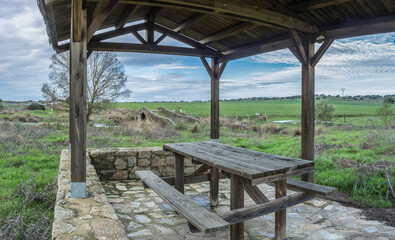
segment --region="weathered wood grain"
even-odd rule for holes
[[[287,186],[293,189],[300,190],[314,194],[325,196],[326,196],[331,193],[337,191],[337,188],[330,187],[309,182],[302,181],[290,178],[288,178],[287,181]]]
[[[285,208],[275,212],[275,239],[277,240],[281,240],[286,239],[286,208]],[[275,182],[275,197],[276,199],[280,198],[285,197],[287,193],[285,192],[287,191],[286,184],[287,179],[283,179]]]
[[[176,154],[175,155],[175,166],[174,164],[175,170],[175,178],[174,176],[175,182],[175,188],[182,193],[184,193],[184,158],[182,155]]]
[[[230,209],[232,210],[242,208],[244,207],[244,193],[243,184],[240,176],[235,175],[231,173],[230,180],[230,192],[231,190]],[[230,239],[233,240],[243,240],[244,238],[244,222],[240,222],[230,226]]]
[[[229,225],[228,223],[219,217],[215,214],[208,211],[194,202],[189,198],[173,188],[157,176],[151,171],[137,171],[136,175],[155,192],[178,213],[183,216],[195,227],[204,233],[214,232],[220,230],[226,229]]]

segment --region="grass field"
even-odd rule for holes
[[[53,203],[55,195],[53,186],[57,176],[60,150],[68,147],[68,116],[67,112],[34,111],[19,110],[0,112],[0,121],[7,119],[12,122],[0,123],[0,233],[5,232],[13,239],[28,239],[32,236],[31,229],[36,229],[34,239],[46,239],[50,237],[50,225],[53,218]],[[336,187],[351,199],[367,206],[386,208],[395,206],[394,200],[389,191],[389,183],[395,183],[395,132],[392,127],[384,127],[380,118],[374,115],[381,103],[329,101],[336,106],[336,117],[331,125],[316,125],[315,152],[316,169],[315,182]],[[116,103],[117,110],[102,112],[93,116],[94,120],[89,123],[87,147],[92,148],[148,146],[161,146],[167,142],[180,142],[210,140],[210,129],[208,119],[210,102],[167,102],[165,103]],[[220,131],[222,143],[269,153],[283,155],[296,158],[300,156],[300,124],[273,124],[272,121],[289,119],[300,120],[300,100],[273,100],[261,102],[251,101],[220,102],[221,126]],[[125,122],[114,123],[112,114],[128,120],[129,111],[120,109],[139,109],[144,106],[153,109],[163,106],[171,110],[182,110],[194,116],[201,116],[202,121],[198,124],[177,123],[175,127],[164,128],[150,125]],[[269,123],[259,121],[254,113],[268,113]],[[94,127],[92,123],[104,123],[108,126],[103,128]],[[342,116],[346,113],[346,123]],[[25,228],[18,229],[18,225]]]
[[[256,112],[262,114],[267,113],[268,115],[284,117],[299,118],[301,110],[301,100],[270,100],[266,101],[220,101],[220,115],[223,116],[255,116]],[[181,109],[188,114],[203,116],[209,116],[210,112],[210,102],[163,102],[165,103],[157,102],[151,102],[147,103],[139,102],[133,103],[117,103],[116,108],[126,108],[134,110],[137,110],[145,106],[150,109],[155,109],[161,106],[172,110]],[[365,102],[333,101],[329,101],[328,103],[332,104],[336,107],[335,114],[340,115],[346,114],[348,116],[374,116],[376,113],[376,109],[380,107],[380,103]]]

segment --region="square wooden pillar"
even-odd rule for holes
[[[314,47],[313,36],[310,34],[303,34],[302,39],[302,44],[306,54],[306,61],[302,63],[302,93],[301,100],[302,104],[301,109],[301,159],[314,160],[314,152],[315,110],[314,112],[315,106],[315,68],[312,63],[312,59],[315,52]],[[302,180],[310,182],[314,181],[314,173],[309,173],[302,175]]]
[[[211,139],[215,141],[219,141],[219,77],[220,79],[219,72],[219,67],[218,58],[212,58],[211,61],[211,68],[212,72],[211,79],[211,115],[210,113],[211,121],[210,120],[211,127]]]
[[[86,0],[72,0],[71,17],[70,55],[70,98],[69,129],[71,157],[71,184],[70,197],[75,198],[83,198],[87,197],[86,186],[86,130],[87,126],[86,103],[87,69],[87,25]]]

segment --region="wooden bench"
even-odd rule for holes
[[[188,222],[201,232],[207,233],[225,229],[229,226],[229,223],[224,220],[213,213],[207,210],[200,206],[188,197],[183,194],[168,184],[163,180],[151,171],[147,170],[148,171],[137,171],[136,174],[139,178],[155,192],[168,204],[177,212],[188,220]]]
[[[331,193],[337,191],[337,188],[335,188],[327,186],[317,184],[303,181],[290,178],[287,178],[287,187],[289,187],[291,189],[301,190],[301,191],[310,193],[323,196],[326,196]]]

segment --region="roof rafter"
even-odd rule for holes
[[[334,4],[339,4],[351,1],[353,0],[309,0],[311,1],[306,1],[293,5],[289,6],[290,9],[294,11],[302,11],[307,9],[309,10],[323,8],[329,6],[336,5]]]
[[[287,28],[293,28],[303,32],[316,32],[317,28],[313,25],[294,17],[270,10],[264,9],[257,9],[253,6],[245,3],[238,5],[231,3],[221,3],[217,1],[208,1],[192,0],[188,1],[174,0],[154,0],[150,1],[144,0],[123,0],[124,3],[137,4],[149,6],[155,6],[186,9],[197,12],[213,14],[223,14],[230,18],[234,18],[245,21],[254,21],[257,23],[265,24],[266,26],[273,27],[279,26]]]
[[[229,36],[235,35],[242,32],[257,26],[255,24],[247,22],[243,22],[245,23],[238,24],[231,27],[225,29],[212,35],[205,38],[199,41],[200,43],[204,44],[208,44],[208,43],[220,40]]]
[[[100,11],[93,19],[88,28],[87,33],[87,41],[89,42],[90,40],[93,36],[96,31],[101,25],[105,20],[115,6],[118,4],[119,0],[109,0],[109,1]]]
[[[123,28],[126,23],[127,18],[137,12],[137,10],[141,7],[138,5],[130,5],[128,4],[125,8],[122,14],[121,14],[116,22],[115,27],[115,29],[118,29]]]
[[[201,19],[207,15],[203,13],[199,13],[188,19],[179,25],[175,28],[173,30],[174,32],[178,32],[182,31],[182,30],[187,28],[197,21]]]

